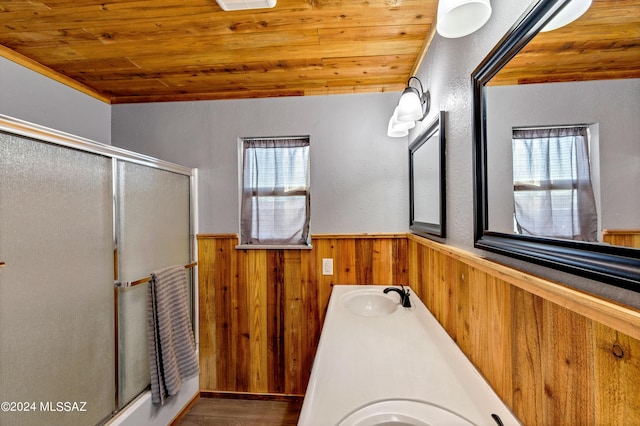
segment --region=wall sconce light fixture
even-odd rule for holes
[[[490,4],[490,0],[439,0],[437,15],[437,32],[442,36],[448,38],[457,38],[466,36],[478,30],[487,22],[491,15],[492,9]]]
[[[390,137],[403,137],[408,135],[408,131],[415,126],[415,121],[422,121],[428,113],[430,108],[430,95],[428,91],[424,91],[421,81],[416,76],[411,76],[407,82],[407,86],[404,90],[399,101],[398,105],[389,121],[387,135]],[[417,81],[421,90],[411,86],[412,79]]]

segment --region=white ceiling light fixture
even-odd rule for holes
[[[389,121],[387,135],[390,137],[403,137],[408,135],[408,130],[416,126],[416,121],[422,121],[428,113],[430,108],[430,95],[428,91],[424,91],[421,81],[417,77],[413,76],[407,80],[407,86],[404,90],[399,101],[398,105]],[[412,80],[417,81],[420,87],[420,91],[414,87],[411,87]]]
[[[448,38],[457,38],[466,36],[480,29],[490,18],[492,11],[490,0],[440,0],[438,6],[436,31],[442,36]]]
[[[225,11],[230,11],[245,10],[267,8],[273,8],[276,4],[276,0],[216,0],[219,6]]]
[[[551,31],[562,27],[576,20],[584,14],[591,6],[593,0],[570,0],[540,31],[545,32]]]

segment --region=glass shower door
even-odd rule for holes
[[[103,156],[37,141],[0,131],[0,260],[7,263],[0,271],[0,401],[5,401],[0,414],[0,425],[94,425],[107,418],[115,410],[113,267],[113,215],[112,160]]]
[[[153,271],[177,264],[187,265],[190,261],[191,250],[190,207],[190,176],[123,161],[118,161],[118,234],[119,282],[132,282],[149,276]],[[118,289],[119,383],[119,408],[124,406],[149,386],[150,382],[147,324],[147,284]]]

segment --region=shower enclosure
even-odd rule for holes
[[[39,425],[46,424],[91,425],[104,423],[149,387],[149,372],[146,325],[147,285],[128,286],[130,282],[143,279],[155,270],[177,264],[189,265],[194,256],[194,198],[195,170],[0,116],[0,404],[0,425]]]

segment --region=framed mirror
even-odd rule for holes
[[[446,237],[445,167],[446,159],[444,121],[445,113],[440,111],[437,118],[409,145],[410,209],[410,231],[419,235],[427,237],[433,236],[442,238]]]
[[[585,14],[566,26],[552,30],[550,22],[573,0],[540,0],[529,8],[472,74],[474,173],[474,238],[476,247],[640,292],[640,191],[636,190],[640,182],[640,66],[640,40],[637,29],[640,24],[640,1],[632,0],[623,4],[609,0],[594,0]],[[551,147],[564,137],[565,129],[581,128],[582,135],[571,146],[587,153],[580,163],[589,175],[587,179],[574,177],[580,173],[536,175],[530,171],[538,168],[530,153],[542,146]],[[552,216],[564,217],[573,214],[573,228],[589,228],[588,237],[573,229],[557,230]],[[583,182],[589,183],[592,199],[589,210],[583,207],[581,191]],[[529,176],[522,179],[519,162],[524,162]],[[609,236],[619,232],[630,236],[616,241]],[[567,203],[555,202],[562,191]],[[530,225],[533,216],[544,227]],[[538,138],[544,128],[548,139]],[[547,158],[557,157],[547,151]],[[552,169],[547,159],[544,167]]]

